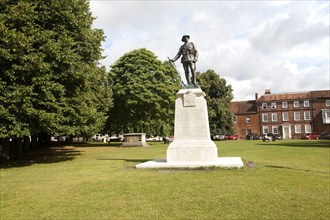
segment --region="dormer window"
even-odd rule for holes
[[[304,106],[305,107],[309,107],[310,105],[309,104],[309,100],[304,100],[304,104],[303,102]]]
[[[288,102],[282,102],[282,108],[288,108]]]
[[[262,103],[262,109],[267,109],[267,103]]]
[[[272,102],[271,105],[271,109],[276,109],[276,102]]]

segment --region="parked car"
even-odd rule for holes
[[[302,135],[301,139],[316,140],[320,139],[319,138],[319,134],[318,136],[316,133],[309,133],[311,134],[306,134]]]
[[[326,138],[329,139],[330,139],[330,134],[326,135]]]
[[[212,135],[212,140],[225,140],[225,135],[214,135],[213,137]]]
[[[282,136],[278,134],[274,134],[275,139],[278,140],[282,140],[284,138]]]
[[[153,137],[154,136],[146,138],[146,141],[162,141],[163,139],[164,138],[159,136]]]
[[[260,135],[255,133],[250,133],[246,135],[246,139],[249,140],[259,140],[260,139]]]
[[[96,134],[90,139],[93,141],[97,141],[97,142],[101,141],[106,142],[108,138],[108,135]]]
[[[313,140],[318,140],[319,139],[319,135],[315,133],[313,133],[310,135],[310,139]]]
[[[109,142],[122,142],[124,139],[123,135],[113,135],[106,140]]]
[[[225,138],[227,140],[237,140],[238,138],[238,136],[236,135],[226,135]]]

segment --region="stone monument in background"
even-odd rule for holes
[[[140,164],[136,165],[136,168],[187,168],[210,167],[242,167],[243,163],[240,157],[218,157],[218,151],[215,143],[210,139],[210,134],[207,105],[205,98],[205,94],[198,85],[196,79],[196,64],[198,57],[198,52],[195,45],[189,41],[190,35],[185,35],[181,38],[184,43],[180,48],[177,54],[173,59],[169,59],[169,60],[177,72],[174,62],[181,57],[181,61],[185,74],[187,84],[182,87],[176,95],[175,110],[175,118],[174,137],[173,141],[168,147],[166,159],[158,159]]]
[[[127,147],[144,147],[149,146],[146,141],[146,134],[144,133],[127,133],[123,135],[124,139],[123,144],[120,146]]]

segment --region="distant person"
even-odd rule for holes
[[[168,144],[169,142],[169,138],[170,137],[167,136],[163,137],[163,140],[164,144]]]
[[[195,74],[196,68],[196,63],[198,59],[198,52],[194,43],[190,42],[189,43],[190,36],[188,35],[183,35],[181,41],[185,43],[180,47],[180,48],[177,54],[174,58],[169,61],[174,62],[181,56],[182,56],[181,60],[184,70],[187,83],[188,87],[190,85],[197,85],[196,78],[196,72]]]
[[[266,134],[264,136],[264,140],[269,142],[273,141],[271,140],[273,139]]]

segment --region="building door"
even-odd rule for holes
[[[291,139],[291,125],[289,124],[285,124],[287,125],[282,125],[282,129],[283,139]]]

